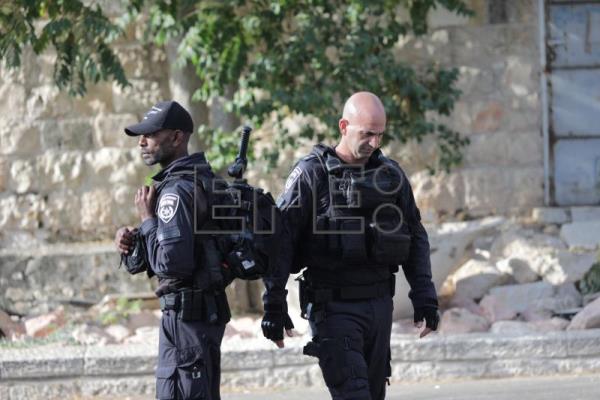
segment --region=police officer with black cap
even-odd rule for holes
[[[159,282],[156,292],[160,299],[162,314],[160,326],[158,366],[156,372],[156,398],[161,399],[220,399],[220,347],[225,327],[230,315],[223,283],[212,279],[205,265],[209,250],[203,246],[195,230],[207,216],[203,193],[196,190],[195,173],[208,180],[214,177],[203,153],[188,154],[187,145],[193,130],[193,122],[189,113],[176,101],[164,101],[156,104],[147,112],[140,123],[125,128],[126,135],[138,137],[138,143],[143,161],[148,166],[158,164],[163,168],[152,178],[156,184],[140,188],[135,195],[135,204],[142,223],[139,229],[122,228],[117,231],[115,241],[129,271],[135,273],[145,270],[149,276],[157,275]]]
[[[341,140],[335,148],[317,144],[310,154],[297,163],[287,180],[278,204],[283,213],[286,230],[287,259],[281,262],[278,274],[265,279],[266,291],[264,295],[265,313],[262,323],[263,334],[283,348],[283,330],[290,332],[292,325],[287,312],[285,286],[290,272],[297,272],[306,267],[299,281],[302,316],[309,320],[314,339],[304,348],[304,353],[318,358],[325,382],[333,399],[384,400],[386,380],[391,374],[390,336],[391,332],[395,274],[400,264],[411,287],[409,296],[413,303],[415,327],[423,327],[421,338],[436,329],[439,321],[437,295],[431,279],[430,254],[428,239],[407,178],[396,162],[384,156],[379,149],[386,124],[385,110],[379,98],[370,92],[358,92],[347,100],[339,126]]]

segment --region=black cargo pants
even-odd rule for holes
[[[325,311],[323,319],[311,317],[309,318],[320,368],[333,400],[383,400],[385,396],[387,378],[391,375],[391,362],[390,344],[393,304],[391,295],[367,300],[331,301],[323,305]]]
[[[161,400],[174,399],[197,399],[220,400],[220,348],[226,324],[211,324],[201,321],[181,321],[178,317],[178,313],[172,310],[164,310],[160,323],[158,364],[156,372],[156,398]]]

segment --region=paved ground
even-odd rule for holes
[[[392,384],[389,388],[386,400],[505,400],[596,400],[600,399],[600,375],[584,375],[572,377],[552,377],[484,380],[457,382],[449,382],[410,384]],[[259,392],[244,394],[223,393],[222,400],[324,400],[329,399],[328,393],[322,390],[309,389],[303,390],[295,390],[280,392]]]

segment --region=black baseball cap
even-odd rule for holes
[[[134,136],[151,134],[163,129],[180,130],[187,133],[193,132],[193,121],[188,111],[175,101],[163,101],[154,105],[144,116],[143,120],[137,124],[129,126],[125,128],[125,133],[130,136]]]

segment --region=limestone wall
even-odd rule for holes
[[[411,180],[424,215],[431,217],[436,213],[454,215],[461,210],[473,215],[526,213],[534,206],[543,205],[543,141],[541,133],[541,105],[539,91],[539,77],[540,73],[537,14],[537,2],[532,0],[513,2],[489,0],[470,2],[478,14],[471,20],[454,19],[439,13],[433,16],[432,23],[437,27],[425,38],[411,39],[399,44],[398,54],[401,59],[418,66],[431,61],[460,69],[459,87],[463,94],[448,122],[450,126],[468,137],[471,142],[465,153],[464,165],[449,174],[430,175],[422,169],[436,151],[429,141],[419,145],[391,146],[391,152],[399,158],[411,173]]]
[[[92,86],[85,97],[76,99],[58,91],[52,81],[52,54],[36,57],[30,52],[24,53],[23,68],[16,71],[0,70],[0,247],[30,246],[38,242],[80,241],[110,238],[118,225],[137,222],[132,203],[135,188],[152,172],[141,163],[135,149],[136,141],[123,135],[122,127],[139,119],[149,104],[171,96],[168,83],[169,70],[164,52],[140,45],[140,32],[131,31],[128,38],[116,47],[133,86],[125,90],[108,83]],[[430,61],[460,68],[460,85],[463,95],[447,123],[471,139],[463,166],[449,174],[430,175],[423,169],[436,150],[432,143],[393,145],[387,150],[411,173],[413,185],[425,216],[453,215],[462,209],[473,215],[514,212],[543,204],[542,139],[540,133],[539,78],[536,1],[507,2],[498,12],[496,0],[472,0],[471,5],[478,13],[476,18],[468,20],[438,12],[431,16],[432,33],[422,38],[410,38],[398,44],[398,58],[419,67]],[[286,165],[267,176],[257,174],[258,182],[267,184],[276,194],[290,165]]]
[[[150,104],[169,96],[165,59],[162,52],[149,49],[133,41],[118,44],[118,52],[121,56],[132,87],[125,91],[113,84],[105,83],[91,87],[84,98],[73,98],[57,90],[52,80],[52,54],[36,58],[29,50],[24,54],[23,69],[10,71],[0,69],[0,247],[30,246],[36,242],[77,241],[110,237],[116,226],[124,222],[134,223],[132,203],[135,187],[141,185],[150,171],[142,164],[135,148],[136,141],[123,135],[123,126],[137,121]]]

